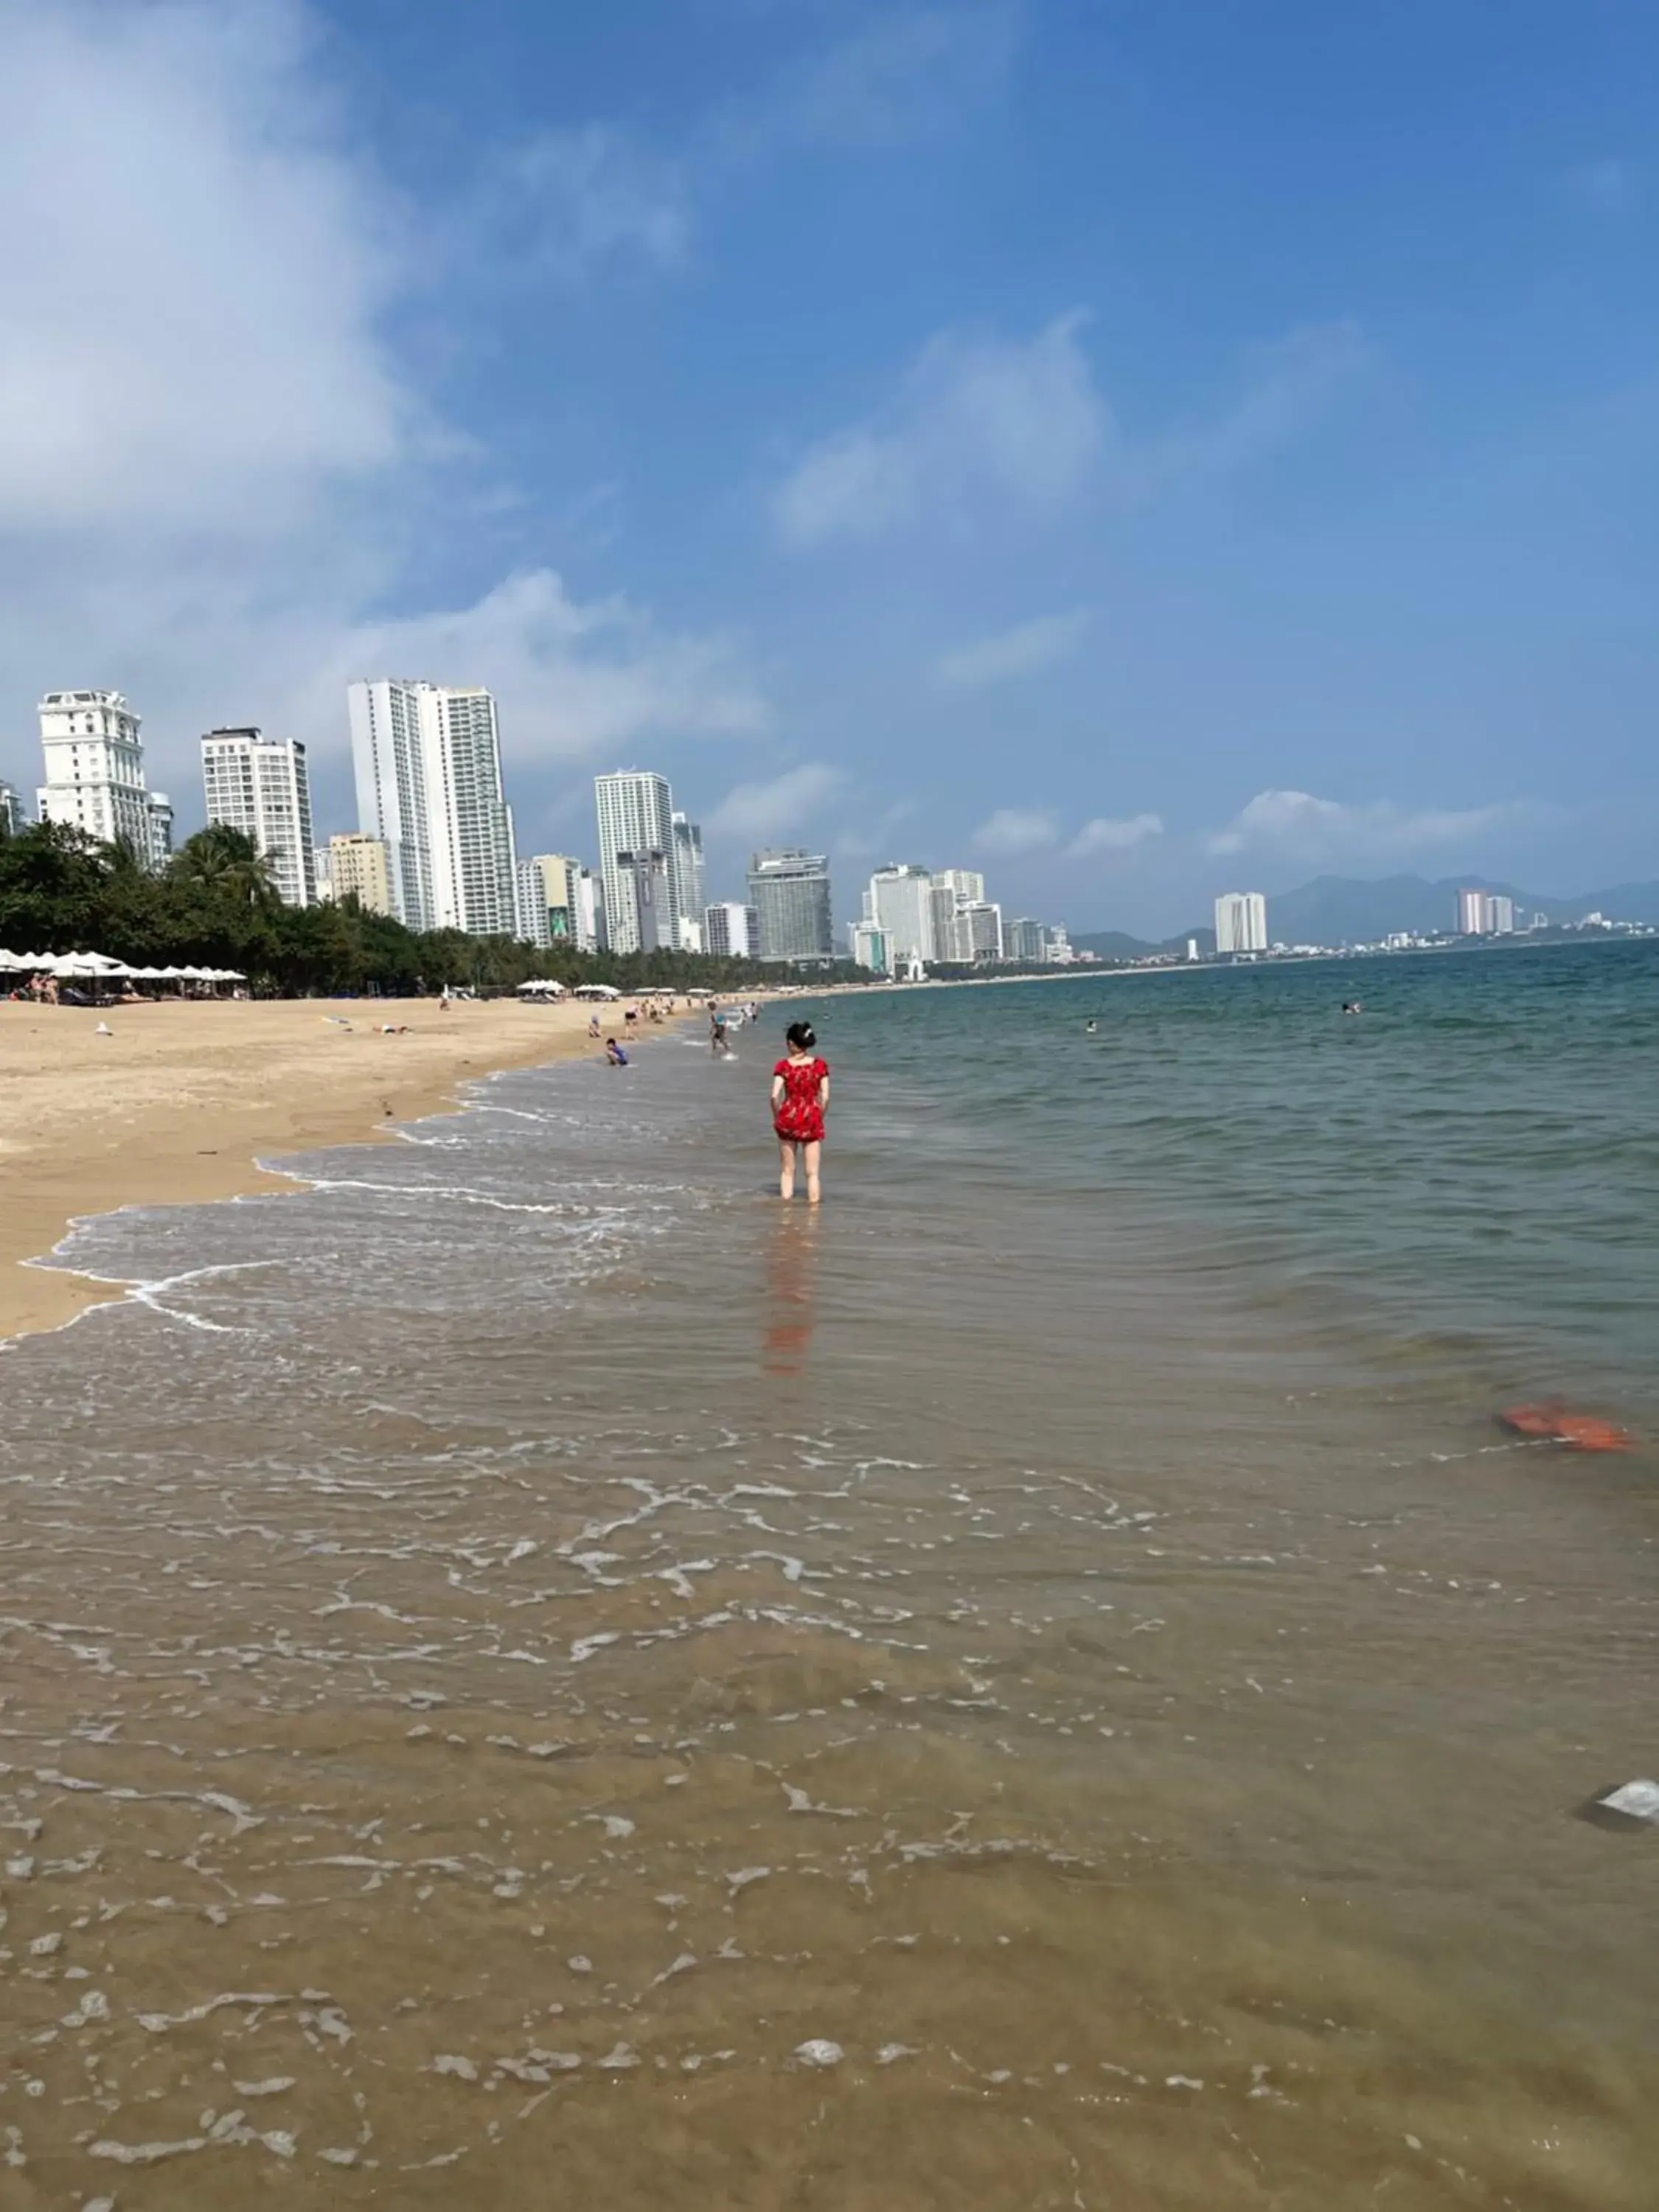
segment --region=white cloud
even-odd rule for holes
[[[936,667],[938,679],[949,688],[971,690],[1042,671],[1066,659],[1079,645],[1091,619],[1085,611],[1036,618],[942,656]]]
[[[547,131],[500,151],[489,163],[464,214],[464,229],[486,242],[490,255],[510,258],[517,274],[537,270],[566,283],[579,278],[601,263],[629,253],[656,265],[672,265],[685,257],[691,228],[690,199],[678,167],[652,155],[610,126],[592,122],[579,129]]]
[[[1357,323],[1346,319],[1301,327],[1249,355],[1245,385],[1239,397],[1215,418],[1122,453],[1118,459],[1123,489],[1144,495],[1185,482],[1231,476],[1291,444],[1322,410],[1338,386],[1370,363],[1371,351]]]
[[[1522,801],[1504,801],[1465,810],[1407,809],[1388,800],[1349,805],[1298,791],[1274,789],[1258,793],[1225,828],[1206,840],[1208,851],[1219,855],[1277,850],[1302,859],[1342,853],[1400,855],[1467,842],[1490,830],[1511,826],[1533,811]]]
[[[319,711],[342,696],[346,681],[376,672],[444,672],[437,680],[487,683],[500,701],[506,750],[539,761],[584,761],[621,751],[640,738],[694,734],[755,734],[766,727],[767,709],[733,647],[717,638],[665,635],[649,617],[621,598],[582,605],[570,600],[557,574],[540,569],[510,577],[471,607],[357,625],[342,637],[320,681]]]
[[[995,494],[1048,506],[1060,505],[1080,487],[1100,454],[1109,422],[1079,339],[1082,317],[1069,313],[1024,342],[943,333],[927,345],[890,406],[807,449],[775,493],[774,520],[787,543],[808,548],[839,538],[870,538],[914,519],[924,506]]]
[[[806,763],[769,781],[742,783],[733,788],[707,818],[705,827],[708,834],[738,841],[761,842],[800,831],[842,785],[841,771],[823,763]]]
[[[324,481],[384,470],[408,454],[422,432],[422,413],[376,329],[404,271],[392,203],[328,135],[325,102],[310,76],[304,14],[282,2],[112,8],[63,0],[58,5],[0,6],[0,78],[8,91],[0,161],[0,526],[65,533],[91,522],[143,519],[262,534],[305,507]]]
[[[969,841],[972,850],[992,858],[1012,858],[1053,846],[1060,834],[1056,816],[1043,809],[1002,808],[996,811],[974,832]]]
[[[842,37],[805,51],[777,76],[757,100],[726,108],[708,131],[711,154],[729,161],[752,161],[799,150],[862,151],[890,148],[945,128],[984,100],[1006,80],[1018,46],[1023,10],[1015,0],[951,0],[951,5],[889,5],[870,12]]]
[[[583,605],[545,568],[512,574],[464,600],[408,612],[410,558],[435,518],[454,536],[489,506],[474,454],[428,409],[386,324],[428,282],[394,199],[356,154],[304,0],[168,0],[168,5],[107,7],[100,0],[0,0],[0,72],[11,110],[0,152],[0,653],[8,724],[26,728],[33,696],[66,683],[119,685],[143,713],[154,781],[172,787],[188,823],[199,774],[196,733],[219,722],[255,721],[310,744],[326,808],[345,744],[344,682],[370,672],[488,682],[501,697],[508,770],[623,753],[638,739],[760,730],[768,708],[737,641],[677,632],[621,596]],[[672,235],[629,214],[610,143],[592,145],[571,171],[596,205],[569,235],[595,250],[635,229],[667,251]]]
[[[1074,860],[1091,858],[1105,854],[1125,852],[1163,834],[1164,822],[1157,813],[1145,812],[1126,818],[1095,817],[1085,824],[1066,848],[1066,857]]]
[[[872,538],[931,514],[981,507],[993,495],[1056,510],[1092,486],[1122,506],[1134,506],[1189,484],[1230,477],[1263,460],[1301,435],[1341,383],[1367,365],[1371,354],[1358,325],[1346,320],[1299,329],[1249,356],[1240,395],[1212,419],[1132,441],[1097,385],[1079,338],[1086,317],[1077,310],[1055,320],[1025,343],[944,333],[930,341],[886,406],[808,447],[773,493],[773,520],[786,543],[805,549],[842,538]]]

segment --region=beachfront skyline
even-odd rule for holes
[[[850,881],[892,848],[997,860],[1012,902],[1157,934],[1189,923],[1247,863],[1270,893],[1321,871],[1493,876],[1559,889],[1650,875],[1659,775],[1646,735],[1659,659],[1647,619],[1659,557],[1639,489],[1653,424],[1646,115],[1659,76],[1659,22],[1528,1],[1505,15],[1501,98],[1486,23],[1315,10],[1076,11],[1046,0],[788,8],[635,0],[573,27],[507,0],[464,32],[450,10],[271,0],[121,9],[42,0],[0,6],[0,51],[15,119],[0,161],[9,294],[0,416],[0,773],[15,781],[31,701],[68,670],[127,682],[145,703],[156,781],[188,788],[198,732],[258,714],[307,746],[320,820],[349,820],[343,684],[364,665],[458,668],[496,693],[526,848],[575,842],[595,769],[643,755],[705,792],[710,872],[729,880],[757,843],[803,842]],[[120,163],[64,167],[52,117],[118,117]]]

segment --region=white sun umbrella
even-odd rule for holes
[[[61,976],[80,976],[95,979],[125,976],[128,972],[125,964],[98,953],[73,952],[58,957],[55,971]]]
[[[0,948],[0,972],[23,972],[33,964],[26,956],[13,953],[3,948]]]

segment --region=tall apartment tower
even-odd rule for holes
[[[21,796],[14,786],[0,779],[0,836],[15,836],[25,826]]]
[[[163,866],[171,848],[172,809],[164,794],[149,793],[145,781],[139,716],[119,691],[91,690],[47,693],[40,702],[39,715],[46,781],[37,790],[39,819],[70,825],[106,843],[125,839],[145,867]]]
[[[577,921],[578,887],[583,872],[581,861],[571,855],[547,854],[528,857],[520,862],[520,933],[529,942],[547,945],[569,945],[579,950]]]
[[[758,924],[758,956],[762,960],[793,961],[834,958],[835,951],[830,879],[827,855],[809,854],[799,848],[779,848],[754,853],[747,878],[750,903],[756,910]]]
[[[752,958],[757,957],[759,937],[759,918],[754,907],[724,901],[709,905],[703,913],[702,950],[710,956]]]
[[[873,873],[865,901],[865,918],[885,933],[895,968],[908,960],[927,961],[939,957],[936,928],[935,880],[929,870],[911,864],[890,864]]]
[[[672,815],[673,891],[680,950],[696,951],[703,949],[702,930],[706,901],[704,862],[701,826],[677,810]]]
[[[386,843],[394,913],[412,929],[452,928],[474,934],[514,934],[518,922],[518,893],[511,815],[503,793],[496,704],[487,689],[385,679],[351,684],[349,702],[360,830]]]
[[[419,684],[387,679],[349,684],[348,700],[360,833],[381,842],[386,849],[392,914],[412,930],[427,931],[434,926],[432,866]]]
[[[1258,893],[1227,893],[1218,897],[1214,904],[1216,948],[1218,954],[1265,951],[1268,945],[1265,896]]]
[[[619,954],[641,951],[640,906],[633,863],[635,854],[660,854],[667,863],[675,848],[672,793],[666,778],[653,772],[617,770],[595,778],[599,870],[611,949]],[[661,941],[673,942],[672,934]]]
[[[250,838],[268,865],[278,896],[288,905],[302,908],[316,904],[318,894],[306,750],[301,741],[267,739],[257,727],[216,728],[201,739],[207,822],[233,828]]]
[[[435,927],[476,935],[514,935],[518,924],[518,900],[513,823],[503,790],[496,704],[488,690],[422,684],[419,691],[424,746]]]

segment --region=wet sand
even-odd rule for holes
[[[211,2212],[279,2191],[289,2205],[514,2212],[549,2201],[629,2212],[702,2203],[787,2212],[1318,2212],[1373,2203],[1422,2212],[1647,2212],[1659,2144],[1651,1841],[1574,1818],[1592,1787],[1646,1770],[1655,1621],[1651,1462],[1567,1466],[1494,1432],[1475,1376],[1454,1359],[1376,1361],[1368,1336],[1284,1299],[1178,1219],[1018,1173],[889,1085],[843,1081],[822,1214],[768,1196],[764,1043],[719,1062],[686,1037],[615,1079],[595,1066],[520,1073],[379,1152],[311,1153],[298,1196],[102,1218],[64,1256],[135,1291],[72,1336],[13,1348],[0,1474],[0,1905],[13,2033],[0,2074],[0,2205]]]
[[[131,1205],[185,1204],[295,1186],[256,1165],[256,1157],[377,1139],[386,1123],[440,1111],[463,1083],[496,1069],[531,1066],[596,1050],[586,1035],[591,1006],[458,1002],[445,1014],[434,1000],[157,1004],[104,1012],[0,1003],[0,1339],[57,1328],[119,1290],[76,1275],[26,1266],[57,1246],[71,1222]],[[382,1024],[407,1029],[403,1035],[383,1035]]]

